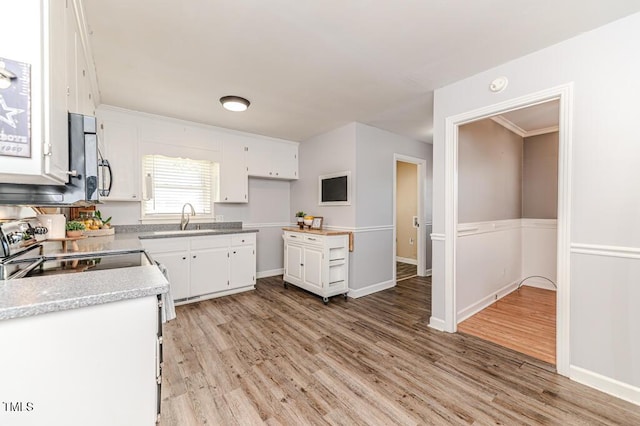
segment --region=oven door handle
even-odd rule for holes
[[[33,270],[41,265],[45,260],[44,258],[40,258],[27,267],[17,272],[9,277],[8,279],[15,279],[22,278],[28,274]]]

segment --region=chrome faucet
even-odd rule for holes
[[[189,216],[188,214],[185,218],[185,209],[188,205],[189,206],[191,210],[191,216],[195,216],[196,214],[194,207],[189,203],[185,203],[182,208],[181,218],[180,223],[180,228],[181,230],[185,230],[189,223]]]

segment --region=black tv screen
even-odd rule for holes
[[[321,182],[321,202],[348,202],[348,196],[347,188],[348,182],[348,177],[346,175],[330,178],[324,178]]]

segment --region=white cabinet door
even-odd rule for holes
[[[228,289],[229,281],[229,253],[227,247],[222,248],[218,248],[191,250],[191,296],[198,296],[221,291]]]
[[[298,149],[297,145],[274,141],[259,140],[252,142],[248,148],[247,159],[248,172],[249,176],[262,177],[276,179],[298,179]]]
[[[230,247],[230,288],[236,288],[255,284],[255,267],[256,263],[254,246],[246,245],[247,246]]]
[[[285,243],[286,250],[285,255],[285,275],[292,284],[300,284],[303,280],[303,274],[302,270],[304,250],[302,246],[289,243]]]
[[[113,201],[141,201],[140,191],[141,187],[140,181],[141,169],[141,161],[138,148],[138,130],[136,125],[115,120],[102,119],[99,126],[102,136],[102,142],[105,148],[103,155],[110,163],[112,170],[112,188],[108,197],[103,197],[104,200]]]
[[[60,182],[66,183],[69,177],[67,173],[69,168],[68,129],[67,91],[67,66],[66,51],[67,31],[69,27],[66,2],[50,0],[43,3],[45,9],[43,27],[43,50],[45,59],[43,64],[44,82],[44,130],[43,134],[44,146],[44,174]]]
[[[313,248],[309,247],[305,247],[304,252],[303,280],[308,285],[322,289],[323,287],[322,279],[323,255],[322,249]]]
[[[254,141],[248,146],[247,157],[247,167],[249,176],[262,177],[271,177],[272,173],[271,164],[271,157],[272,153],[270,144],[266,141]]]
[[[298,148],[296,145],[283,143],[278,143],[274,148],[272,160],[273,177],[281,179],[298,179]]]
[[[189,281],[190,273],[190,268],[189,253],[185,251],[186,252],[178,252],[160,253],[152,254],[153,259],[166,267],[168,272],[171,294],[174,300],[184,299],[190,296],[190,285]]]
[[[218,198],[217,202],[224,203],[248,203],[248,181],[245,146],[235,141],[223,141],[223,150],[222,161],[220,165],[220,172]]]

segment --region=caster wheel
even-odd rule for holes
[[[288,284],[287,282],[283,282],[283,287],[286,289],[288,289]]]
[[[348,294],[346,293],[344,293],[343,296],[346,302],[347,300],[348,302]]]
[[[328,305],[329,299],[328,297],[323,297],[323,303],[326,305]]]

